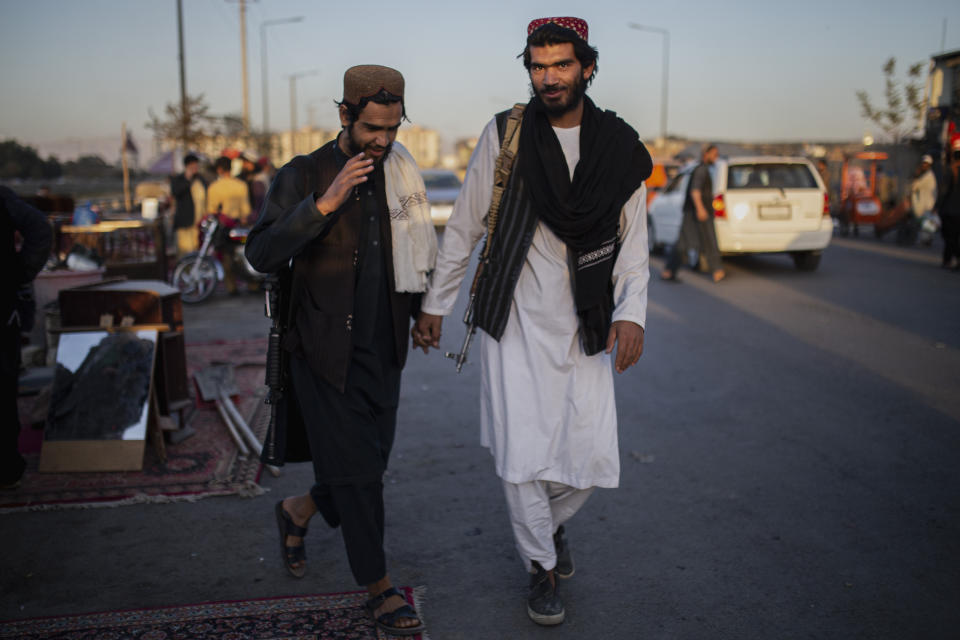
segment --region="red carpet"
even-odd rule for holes
[[[27,470],[19,489],[0,491],[0,512],[17,508],[52,508],[72,506],[116,505],[126,503],[186,499],[235,494],[257,494],[260,465],[256,458],[238,459],[236,448],[214,407],[201,402],[189,421],[196,434],[176,445],[167,444],[167,460],[162,463],[148,443],[142,471],[135,472],[71,473],[41,473],[37,472],[42,431],[24,427],[21,432],[21,451],[27,460]],[[239,393],[233,400],[260,440],[265,436],[269,414],[263,403],[266,340],[223,343],[188,344],[186,348],[188,375],[210,364],[226,361],[235,365],[235,380]]]
[[[378,631],[362,606],[368,595],[364,591],[354,593],[271,598],[229,602],[217,602],[183,606],[30,619],[19,621],[0,622],[0,638],[14,638],[26,640],[72,640],[102,638],[113,638],[217,640],[277,640],[281,638],[310,640],[385,640],[390,637]],[[402,586],[401,591],[422,615],[420,590]],[[412,638],[426,638],[423,633]]]

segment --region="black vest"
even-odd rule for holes
[[[295,309],[290,334],[284,342],[284,348],[302,352],[315,373],[340,390],[344,390],[352,349],[354,298],[362,226],[361,203],[350,197],[339,210],[331,214],[337,217],[324,233],[315,239],[294,259],[293,290]],[[395,292],[392,252],[392,237],[388,215],[381,215],[379,228],[388,279],[390,305],[397,362],[402,367],[405,363],[409,343],[408,332],[415,294]],[[335,140],[310,154],[291,160],[307,176],[307,193],[323,194],[339,172],[334,156]],[[373,171],[376,201],[383,212],[388,211],[384,187],[385,181],[382,164]]]

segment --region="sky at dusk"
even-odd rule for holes
[[[861,118],[854,91],[864,88],[879,101],[883,88],[881,68],[887,57],[896,56],[901,70],[942,50],[960,49],[960,3],[952,0],[903,1],[711,2],[639,2],[635,0],[435,2],[424,0],[344,2],[321,0],[261,0],[247,4],[247,44],[251,126],[262,127],[261,25],[264,21],[303,16],[302,22],[266,27],[270,129],[290,127],[290,74],[311,73],[297,79],[298,123],[334,128],[337,122],[333,100],[341,98],[343,70],[355,64],[376,63],[398,68],[407,80],[406,108],[412,123],[438,130],[446,143],[477,134],[494,113],[529,97],[528,80],[520,59],[529,20],[548,15],[575,15],[589,21],[591,43],[600,49],[599,72],[589,94],[600,107],[615,110],[648,140],[659,135],[663,37],[628,27],[633,22],[669,31],[668,131],[673,135],[724,140],[848,140],[879,133]],[[161,113],[166,103],[179,101],[176,0],[0,0],[0,139],[13,138],[64,158],[115,147],[125,121],[146,158],[152,154],[148,110]],[[239,9],[236,0],[183,0],[187,92],[204,95],[214,114],[241,113],[242,98]]]

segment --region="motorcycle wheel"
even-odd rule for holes
[[[181,293],[181,300],[185,303],[192,304],[204,301],[213,293],[217,284],[217,271],[213,258],[205,255],[199,262],[193,257],[179,261],[174,270],[173,274],[172,283]]]

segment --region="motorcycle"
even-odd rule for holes
[[[178,260],[173,270],[172,285],[180,291],[182,302],[190,304],[199,303],[210,297],[216,288],[217,284],[225,278],[224,267],[218,254],[225,260],[231,260],[235,277],[239,280],[259,284],[269,276],[255,270],[246,258],[244,252],[244,247],[250,228],[246,227],[234,226],[232,219],[219,214],[208,214],[199,224],[201,243],[199,250],[186,254]]]

